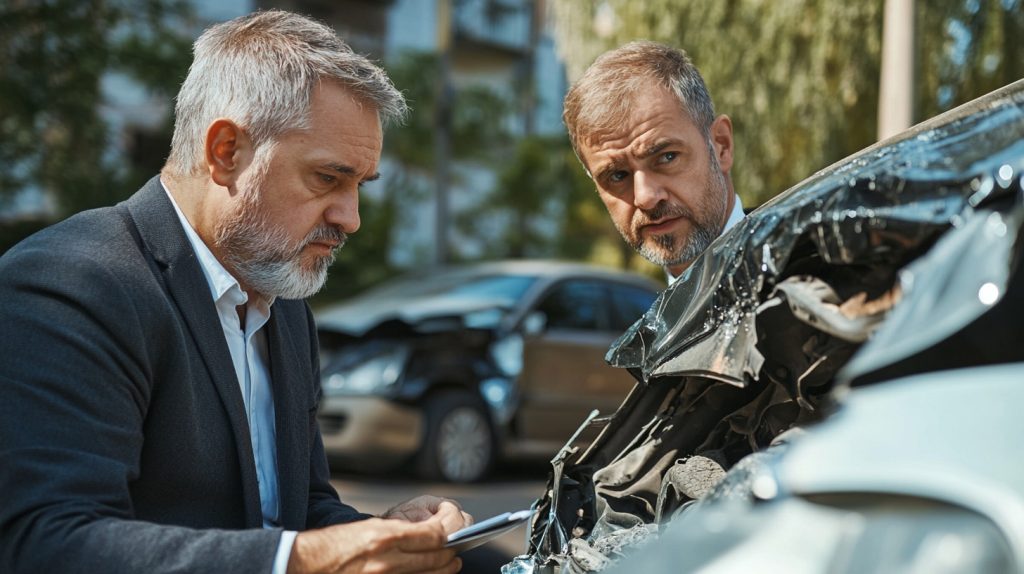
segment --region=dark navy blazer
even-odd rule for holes
[[[174,210],[156,177],[118,206],[83,212],[28,238],[0,259],[0,572],[270,572],[282,530],[263,530],[257,477],[242,396],[208,285]],[[298,530],[366,518],[340,502],[332,486],[315,415],[320,396],[315,325],[305,302],[277,300],[267,326],[275,407],[282,528]]]

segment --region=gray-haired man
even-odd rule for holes
[[[720,234],[743,218],[742,206],[734,191],[730,176],[733,159],[732,121],[725,115],[715,117],[713,105],[702,77],[683,51],[652,42],[633,42],[599,57],[571,89],[565,99],[564,118],[574,149],[595,183],[600,196],[624,239],[648,260],[664,267],[672,280],[678,277]]]
[[[450,500],[420,496],[375,519],[341,503],[332,487],[315,416],[320,397],[315,326],[303,298],[320,289],[335,252],[360,225],[357,207],[359,185],[377,177],[383,122],[402,116],[406,103],[382,71],[347,47],[328,27],[299,16],[272,10],[211,27],[195,44],[195,60],[178,96],[172,153],[162,174],[118,206],[79,214],[24,241],[0,259],[0,487],[0,572],[455,572],[461,564],[444,545],[446,535],[472,520]]]

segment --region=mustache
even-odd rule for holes
[[[677,218],[682,217],[694,221],[695,217],[692,211],[683,206],[670,204],[667,200],[662,200],[650,210],[637,210],[634,223],[634,229],[638,230],[645,226],[653,224],[658,221],[667,218]]]
[[[340,249],[347,241],[348,235],[339,229],[331,226],[321,225],[311,231],[304,240],[303,245],[307,245],[314,242],[328,242],[337,243],[336,249]]]

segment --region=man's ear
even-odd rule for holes
[[[732,125],[731,120],[728,116],[723,114],[717,117],[712,124],[710,132],[719,164],[724,174],[728,173],[733,163],[734,146]]]
[[[243,130],[231,120],[220,118],[211,123],[207,131],[205,143],[205,153],[207,165],[212,181],[218,185],[229,188],[233,186],[246,166],[251,162],[253,153],[251,142]]]

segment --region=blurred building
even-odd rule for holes
[[[561,133],[561,101],[567,89],[564,69],[555,52],[553,33],[546,19],[545,0],[222,0],[216,3],[191,1],[198,21],[188,33],[196,37],[206,26],[260,9],[279,8],[312,16],[331,25],[357,51],[387,65],[408,52],[442,54],[448,63],[443,79],[458,106],[458,91],[470,86],[483,86],[514,105],[485,120],[498,122],[514,135]],[[449,221],[479,203],[480,196],[493,188],[496,177],[494,168],[480,163],[454,161],[442,153],[433,170],[415,172],[419,189],[441,191],[446,208],[437,216],[438,196],[417,198],[418,205],[403,204],[408,220],[395,231],[392,264],[408,268],[436,250],[438,230],[445,229],[451,243],[458,243],[463,255],[474,256],[471,240],[460,238]],[[116,163],[121,157],[148,174],[157,172],[170,149],[165,127],[173,111],[173,102],[165,96],[155,95],[126,74],[110,72],[102,78],[103,103],[100,112],[108,125],[112,143],[108,156]],[[0,219],[49,218],[55,215],[55,203],[42,190],[32,188],[0,205]],[[389,173],[399,169],[397,163],[385,156],[380,167],[386,183]],[[368,188],[368,194],[383,193],[380,185]],[[436,128],[443,136],[445,128],[442,121]]]
[[[564,67],[556,53],[553,31],[548,21],[545,0],[259,0],[258,8],[279,8],[310,15],[332,25],[355,50],[383,62],[394,61],[407,52],[437,53],[447,61],[442,79],[458,103],[458,91],[471,86],[484,86],[505,100],[516,103],[512,111],[487,119],[501,124],[515,135],[561,133],[562,100],[568,88]],[[424,260],[426,245],[434,261],[448,259],[442,244],[457,244],[461,255],[472,257],[482,249],[470,238],[461,236],[452,222],[463,212],[478,207],[480,196],[495,187],[496,174],[493,167],[484,164],[453,160],[445,156],[450,145],[435,141],[434,150],[442,155],[433,173],[415,173],[420,188],[433,190],[434,195],[417,207],[406,205],[406,213],[417,214],[395,230],[391,260],[398,267],[410,267]],[[386,155],[381,168],[384,182],[397,166]],[[442,138],[446,125],[435,126]]]
[[[330,24],[358,52],[386,62],[408,51],[439,52],[450,46],[452,83],[456,89],[462,86],[483,84],[510,98],[516,97],[515,88],[529,81],[534,87],[533,106],[519,112],[522,129],[534,133],[555,133],[561,131],[561,101],[568,87],[563,66],[555,52],[553,34],[546,17],[546,0],[257,0],[255,8],[279,8],[309,15]]]

